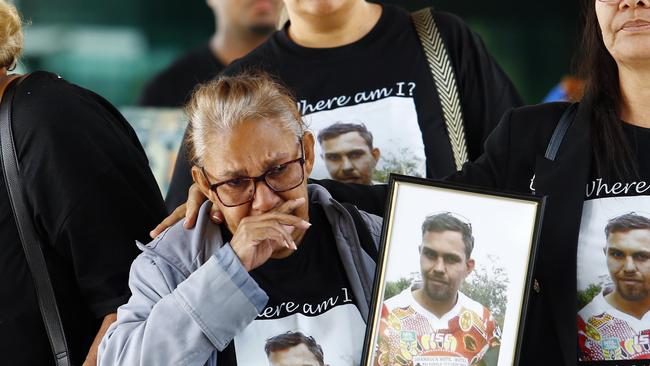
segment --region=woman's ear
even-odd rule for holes
[[[302,139],[303,143],[304,155],[305,163],[306,177],[309,177],[313,169],[315,156],[314,155],[314,150],[315,140],[314,136],[310,131],[306,131],[303,135]]]
[[[192,165],[191,172],[193,180],[197,185],[203,195],[209,199],[210,199],[210,195],[211,191],[209,188],[209,184],[201,168],[200,168],[195,165]]]

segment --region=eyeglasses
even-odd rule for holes
[[[201,168],[204,176],[209,185],[209,189],[215,193],[222,204],[227,207],[236,207],[253,201],[255,197],[257,182],[262,181],[273,191],[277,193],[286,192],[299,186],[304,180],[304,174],[303,165],[305,164],[303,142],[299,138],[301,157],[275,166],[269,169],[262,174],[256,177],[239,177],[213,184],[210,183],[209,179],[204,167]]]

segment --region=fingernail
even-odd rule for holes
[[[293,250],[297,250],[297,247],[294,241],[291,242],[293,249]]]
[[[149,236],[153,238],[154,236],[154,231],[152,231],[154,230],[150,231]]]
[[[285,240],[284,242],[284,246],[287,248],[291,249],[291,247],[289,243]]]
[[[312,224],[304,220],[303,219],[300,223],[302,228],[305,229],[311,228]]]
[[[183,227],[187,227],[186,226],[188,222],[187,218],[186,220],[185,218],[183,221]]]

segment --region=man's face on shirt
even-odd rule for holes
[[[321,145],[323,152],[322,156],[332,179],[347,183],[367,184],[368,185],[372,184],[372,174],[380,156],[380,151],[376,148],[371,150],[368,144],[358,132],[352,131],[322,141]]]
[[[424,233],[420,250],[420,263],[424,292],[432,301],[447,301],[455,297],[461,284],[474,267],[474,260],[466,258],[465,247],[461,232],[447,230],[439,232],[428,231]]]
[[[650,292],[650,229],[633,229],[631,230],[614,232],[609,234],[605,250],[607,258],[607,264],[610,275],[615,285],[615,289],[622,298],[628,301],[641,301],[645,300]]]
[[[305,344],[301,343],[300,344],[286,349],[274,351],[269,354],[268,359],[270,366],[323,366]]]

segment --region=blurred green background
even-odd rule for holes
[[[59,74],[69,80],[99,93],[118,106],[132,105],[145,82],[183,52],[207,41],[214,28],[213,14],[204,1],[138,0],[15,0],[15,4],[29,23],[25,30],[26,46],[21,70],[45,69]],[[554,0],[534,2],[524,2],[513,0],[493,1],[457,0],[418,1],[414,0],[386,1],[413,10],[426,6],[431,6],[457,14],[482,36],[488,48],[514,82],[527,103],[539,103],[562,76],[570,72],[573,53],[578,43],[578,3],[572,0]]]

